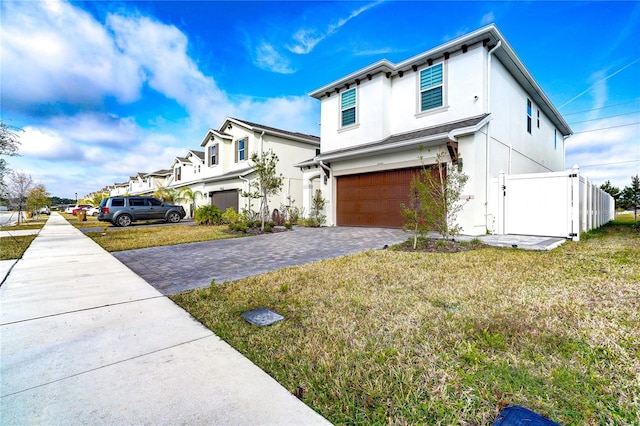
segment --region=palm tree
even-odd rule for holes
[[[176,201],[182,203],[182,202],[187,203],[190,207],[190,217],[193,218],[194,211],[196,210],[196,202],[198,198],[202,197],[202,192],[198,190],[194,191],[191,187],[184,187],[179,190],[178,196],[176,197]]]
[[[160,186],[153,195],[156,198],[161,200],[162,202],[171,204],[175,203],[177,197],[177,193],[175,189],[162,186]]]

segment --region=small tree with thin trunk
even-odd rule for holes
[[[639,204],[640,205],[640,175],[636,175],[631,177],[631,185],[624,188],[619,199],[619,203],[621,207],[627,210],[634,210],[634,221],[637,221],[638,209]]]
[[[464,202],[460,198],[464,187],[469,177],[456,167],[448,165],[444,160],[444,153],[436,154],[435,165],[428,167],[423,164],[422,169],[411,178],[410,185],[409,205],[401,204],[401,210],[404,221],[404,229],[414,232],[414,250],[417,246],[418,236],[423,236],[431,230],[437,232],[445,239],[450,239],[459,234],[462,228],[457,222],[457,216],[464,206]]]
[[[29,192],[32,189],[33,183],[31,176],[22,172],[14,171],[11,174],[8,184],[8,197],[12,207],[17,209],[19,213],[18,216],[18,224],[19,224]]]
[[[19,136],[14,130],[19,130],[19,129],[12,127],[1,121],[0,122],[0,156],[18,156],[18,150],[20,145]],[[9,173],[10,169],[8,168],[6,160],[0,157],[0,198],[4,198],[7,194],[8,187],[5,178]]]
[[[260,212],[261,220],[261,230],[264,231],[265,223],[270,217],[270,212],[268,204],[269,197],[278,194],[282,188],[284,180],[284,175],[277,173],[276,168],[279,160],[276,154],[271,149],[267,152],[263,153],[261,157],[256,151],[251,155],[251,160],[254,164],[257,179],[250,184],[255,188],[260,198],[261,204]]]
[[[43,184],[37,184],[30,190],[29,190],[26,202],[28,207],[32,211],[36,211],[45,206],[49,205],[49,199],[50,195]]]

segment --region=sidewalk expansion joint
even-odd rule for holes
[[[215,334],[211,333],[208,335],[179,343],[138,355],[90,369],[64,377],[17,391],[2,395],[0,395],[0,398],[8,397],[39,388],[63,381],[89,373],[137,359],[150,355],[171,349],[212,337],[217,337]]]
[[[1,323],[0,326],[11,325],[20,323],[48,318],[80,312],[89,311],[102,308],[127,304],[145,301],[152,300],[160,298],[169,298],[163,295],[159,295],[157,296],[151,297],[132,300],[115,303],[108,304],[96,306],[80,309],[62,312],[57,313],[53,314],[30,318],[5,323]]]

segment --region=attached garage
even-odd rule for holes
[[[364,226],[394,228],[402,228],[402,219],[400,207],[402,203],[408,203],[410,181],[413,175],[418,172],[420,168],[385,171],[353,175],[337,176],[337,203],[336,210],[338,226]]]
[[[239,190],[234,189],[232,190],[228,190],[211,192],[209,193],[211,201],[211,204],[217,206],[223,213],[227,208],[231,207],[235,210],[238,211]]]

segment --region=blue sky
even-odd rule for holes
[[[35,1],[1,2],[1,113],[3,122],[21,128],[22,156],[8,159],[10,167],[31,174],[35,182],[44,184],[52,195],[73,198],[125,179],[136,173],[168,168],[175,156],[183,156],[188,149],[200,149],[199,142],[209,128],[218,128],[227,115],[293,131],[319,135],[319,102],[307,94],[336,79],[384,58],[396,63],[490,23],[495,23],[576,134],[567,140],[566,166],[580,165],[583,174],[599,185],[607,180],[620,187],[630,184],[630,177],[640,170],[640,2],[434,2],[430,1],[320,2],[175,2],[171,1],[77,2]]]

